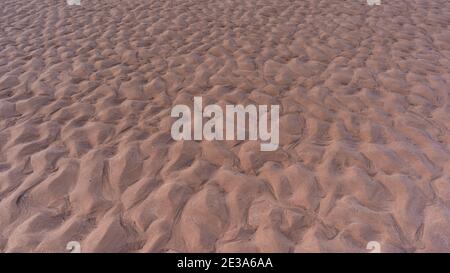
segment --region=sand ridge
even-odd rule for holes
[[[0,9],[0,252],[64,252],[68,241],[79,241],[83,252],[231,252],[235,251],[266,252],[366,252],[367,241],[378,241],[385,252],[450,251],[450,113],[449,109],[450,3],[445,0],[382,1],[381,6],[368,6],[364,0],[165,0],[81,0],[82,6],[68,6],[63,0],[3,0]],[[274,152],[261,152],[256,141],[173,141],[170,135],[170,108],[178,104],[192,105],[193,96],[202,96],[204,104],[280,104],[280,148]]]

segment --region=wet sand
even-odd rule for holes
[[[68,241],[79,241],[83,252],[364,252],[368,241],[379,241],[383,252],[450,252],[450,29],[450,3],[446,0],[382,0],[381,6],[368,6],[365,0],[179,0],[167,1],[145,0],[81,0],[81,6],[68,6],[63,0],[4,0],[0,6],[0,252],[65,252]],[[171,123],[170,110],[176,104],[192,104],[194,96],[201,96],[205,104],[280,104],[280,148],[272,152],[261,152],[258,141],[174,141],[170,134]]]

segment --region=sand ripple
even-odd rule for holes
[[[81,0],[82,6],[67,6],[64,0],[3,0],[0,8],[0,251],[64,251],[68,241],[81,241],[82,251],[162,252],[169,251],[282,251],[364,251],[368,241],[380,241],[383,251],[395,252],[450,251],[450,33],[449,29],[450,5],[447,0],[383,0],[381,6],[368,7],[365,0],[344,1],[338,0],[170,0]],[[281,104],[280,150],[273,152],[260,152],[258,143],[248,141],[232,142],[174,142],[170,135],[170,108],[179,103],[191,103],[194,96],[202,96],[205,103],[230,104]]]

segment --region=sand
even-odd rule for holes
[[[0,252],[67,252],[66,246],[71,240],[80,242],[82,252],[365,252],[368,241],[379,241],[382,252],[450,252],[450,29],[450,3],[446,0],[382,0],[381,6],[368,6],[365,0],[126,0],[81,0],[81,6],[68,6],[64,0],[3,0],[0,6]],[[258,141],[174,141],[170,134],[171,123],[170,110],[176,104],[191,104],[194,96],[201,96],[206,104],[280,104],[280,148],[272,152],[260,152]]]

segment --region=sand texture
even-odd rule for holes
[[[79,241],[83,252],[365,252],[367,241],[379,241],[383,252],[450,252],[450,2],[446,0],[382,0],[381,6],[368,6],[364,0],[81,0],[82,6],[68,6],[64,0],[2,0],[0,6],[0,252],[65,252],[68,241]],[[272,152],[260,152],[259,141],[174,141],[171,136],[171,108],[177,104],[191,105],[194,96],[202,96],[205,104],[280,104],[280,148]]]

